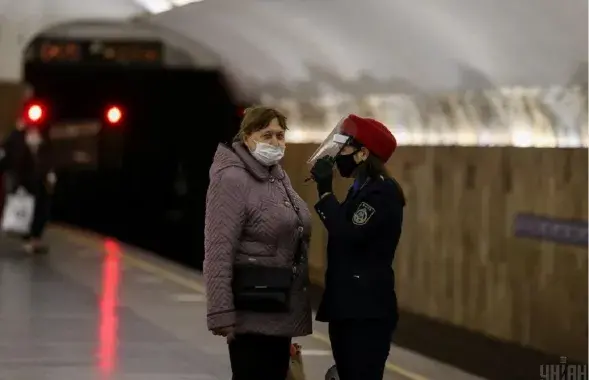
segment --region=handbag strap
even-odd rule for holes
[[[296,275],[298,270],[299,265],[302,263],[303,257],[303,250],[301,246],[302,244],[302,234],[298,237],[297,248],[293,257],[293,261],[292,266],[293,270],[293,274]],[[280,180],[291,205],[297,216],[300,225],[303,226],[303,222],[300,216],[298,207],[295,204],[287,186],[285,185],[283,180]]]

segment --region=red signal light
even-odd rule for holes
[[[112,125],[119,124],[121,121],[123,117],[123,112],[121,108],[116,106],[112,106],[107,109],[106,114],[106,118],[108,122]]]
[[[26,124],[38,124],[42,121],[45,116],[45,109],[43,105],[39,103],[32,103],[27,106],[26,111],[24,116]]]
[[[247,112],[248,111],[250,107],[243,106],[239,106],[237,109],[238,114],[240,117],[244,117]]]

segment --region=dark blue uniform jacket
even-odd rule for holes
[[[345,201],[340,204],[334,194],[326,195],[316,203],[315,208],[328,232],[327,261],[327,269],[325,277],[325,290],[315,319],[325,322],[348,319],[397,319],[397,304],[395,290],[395,280],[392,265],[397,245],[401,234],[405,201],[403,193],[398,183],[391,179],[378,179],[355,184],[349,191]]]

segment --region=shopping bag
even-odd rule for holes
[[[34,197],[26,192],[23,188],[19,188],[14,194],[8,194],[6,197],[0,229],[5,232],[20,234],[25,234],[29,233],[34,214],[35,202]]]
[[[286,380],[306,380],[306,376],[305,376],[302,356],[301,349],[301,345],[294,343],[296,344],[291,344],[291,351],[290,349],[291,354],[289,370],[287,376]]]

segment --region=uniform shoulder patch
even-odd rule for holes
[[[370,219],[374,214],[376,210],[371,206],[365,202],[361,202],[358,206],[355,212],[352,217],[352,221],[354,225],[365,225]]]

